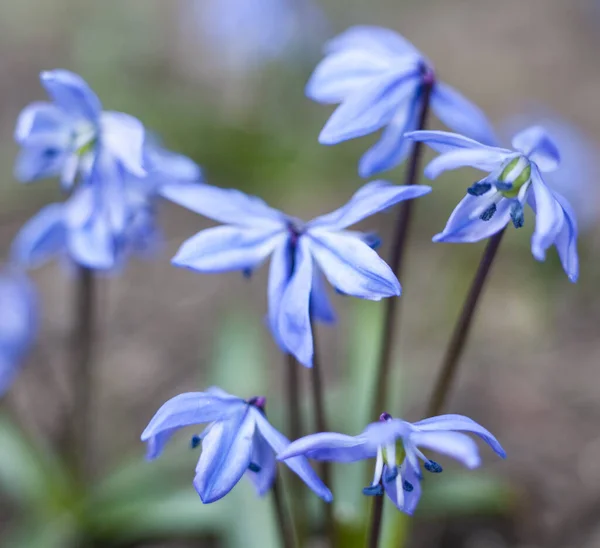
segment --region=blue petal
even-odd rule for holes
[[[102,109],[100,101],[96,95],[81,77],[67,70],[57,69],[57,70],[42,72],[40,76],[42,84],[52,99],[54,103],[68,113],[76,116],[85,118],[91,121],[96,121],[99,117]]]
[[[35,102],[23,109],[18,118],[14,135],[15,141],[25,147],[53,148],[62,150],[67,148],[69,144],[72,122],[72,118],[54,104],[43,102]]]
[[[565,217],[563,209],[543,180],[536,166],[532,164],[532,181],[531,185],[532,189],[529,193],[529,203],[536,213],[536,221],[535,230],[531,241],[532,253],[537,260],[541,261],[545,260],[545,255],[546,251],[555,241],[562,229],[565,221]]]
[[[203,503],[207,504],[217,501],[226,495],[238,482],[247,470],[251,461],[255,428],[255,422],[247,407],[226,420],[221,420],[212,425],[202,442],[202,452],[196,468],[196,475],[194,479],[194,485]]]
[[[378,180],[368,183],[360,188],[344,206],[328,214],[315,218],[306,225],[309,230],[317,227],[335,231],[344,229],[374,214],[384,210],[402,201],[416,198],[431,192],[431,187],[422,185],[393,185],[385,181]]]
[[[369,451],[376,452],[378,448],[394,442],[399,438],[407,436],[416,429],[406,421],[399,419],[391,419],[386,421],[379,421],[368,425],[360,436],[364,440]]]
[[[148,442],[153,438],[161,437],[153,441],[158,446],[150,458],[154,458],[158,456],[171,433],[182,427],[225,419],[248,405],[241,399],[228,397],[224,398],[217,394],[205,392],[194,392],[181,394],[169,400],[159,409],[151,420],[141,436],[142,441]]]
[[[464,167],[470,167],[484,171],[491,172],[498,167],[511,156],[497,149],[489,148],[480,148],[478,149],[464,149],[456,150],[442,154],[430,162],[424,171],[425,175],[431,179],[435,179],[441,174],[446,171]]]
[[[145,153],[145,162],[147,170],[164,178],[162,182],[175,181],[183,181],[196,182],[201,180],[202,176],[202,170],[194,161],[187,157],[170,151],[156,144],[149,144],[146,138]]]
[[[420,53],[409,41],[393,30],[376,26],[362,25],[358,25],[349,28],[344,32],[331,40],[326,45],[324,50],[328,53],[332,53],[347,49],[363,49],[381,55],[387,54],[388,55],[392,54],[401,56],[406,55],[421,57]]]
[[[17,235],[12,245],[11,257],[14,262],[27,268],[34,268],[53,258],[58,254],[66,249],[66,232],[63,220],[64,204],[51,204],[46,206],[23,226]]]
[[[100,146],[107,151],[124,166],[127,171],[135,176],[142,177],[146,176],[146,171],[143,166],[144,162],[144,148],[145,132],[144,127],[140,121],[129,115],[118,112],[103,112],[100,119],[101,129],[101,141]]]
[[[45,178],[58,177],[61,173],[69,154],[57,149],[34,147],[28,147],[20,150],[14,168],[14,177],[21,182],[29,182]]]
[[[550,172],[558,169],[560,162],[560,154],[557,146],[542,126],[533,126],[517,134],[513,139],[512,144],[514,148],[522,152],[533,162],[535,163],[542,172]]]
[[[325,323],[335,323],[336,319],[335,311],[331,303],[321,274],[317,269],[313,269],[313,278],[310,299],[310,314],[313,319]]]
[[[271,228],[251,228],[231,226],[219,226],[204,230],[184,242],[171,262],[175,265],[185,267],[202,272],[214,273],[257,268],[272,252],[275,248],[285,240],[286,234]]]
[[[281,302],[290,279],[292,268],[292,252],[288,237],[273,250],[269,272],[268,285],[268,321],[271,331],[276,342],[283,352],[288,352],[279,332],[279,318],[281,307]]]
[[[445,431],[454,430],[470,432],[479,436],[502,458],[506,458],[506,453],[496,438],[489,431],[479,424],[468,417],[461,415],[451,414],[444,415],[433,417],[416,422],[414,426],[423,431]]]
[[[410,132],[404,136],[407,138],[416,141],[424,142],[434,150],[441,153],[445,153],[462,149],[480,149],[498,152],[506,155],[515,154],[514,152],[506,149],[495,147],[485,145],[473,139],[454,133],[444,131],[424,130]]]
[[[384,130],[379,141],[364,154],[359,163],[359,176],[367,178],[379,172],[391,169],[401,164],[407,157],[413,145],[411,141],[405,139],[403,134],[417,129],[420,112],[420,97],[418,92],[419,84],[415,81],[414,90],[409,90],[403,105],[399,106],[398,110],[389,124]]]
[[[270,446],[258,431],[255,431],[254,436],[251,462],[256,464],[261,468],[257,473],[250,470],[246,471],[253,483],[259,496],[265,495],[270,489],[275,479],[277,470],[276,467],[276,461],[274,453]]]
[[[497,140],[491,125],[482,110],[453,88],[441,82],[436,82],[431,99],[431,106],[438,118],[456,133],[465,135],[485,145],[494,145]]]
[[[324,144],[335,144],[342,141],[366,135],[379,129],[391,121],[398,107],[407,96],[414,88],[414,84],[417,74],[415,67],[411,66],[411,68],[403,67],[373,79],[358,92],[349,96],[334,112],[319,135],[319,143]]]
[[[330,283],[338,290],[345,294],[371,300],[379,300],[385,297],[399,296],[401,292],[400,284],[389,266],[379,257],[377,253],[366,244],[357,236],[343,232],[335,233],[320,228],[310,230],[308,234],[310,238],[312,253]]]
[[[408,482],[413,486],[413,490],[409,492],[403,491],[403,504],[399,502],[395,481],[384,481],[384,488],[387,496],[399,510],[409,515],[413,515],[421,496],[422,491],[421,486],[421,481],[412,466],[408,465],[405,459],[401,467],[401,473],[403,480]],[[386,478],[385,469],[387,465],[384,469],[383,477]]]
[[[576,218],[574,212],[566,199],[557,192],[553,192],[555,198],[559,203],[563,209],[565,222],[561,231],[557,236],[555,243],[564,271],[568,276],[570,281],[574,283],[578,280],[579,272],[579,262],[577,248],[578,227]]]
[[[413,432],[410,437],[411,443],[419,447],[423,447],[451,457],[460,462],[468,468],[472,469],[478,467],[481,462],[477,445],[469,436],[457,432],[443,431]]]
[[[313,342],[310,318],[310,297],[313,273],[313,261],[310,253],[308,241],[305,237],[301,237],[298,242],[295,256],[294,271],[281,299],[278,323],[278,331],[281,341],[289,353],[293,354],[299,362],[308,367],[312,367],[313,349]]]
[[[159,190],[162,196],[182,206],[216,221],[241,226],[284,228],[287,222],[287,217],[282,213],[270,207],[259,198],[247,195],[239,191],[231,189],[223,189],[205,184],[190,185],[186,184],[173,184],[164,186]]]
[[[286,460],[285,464],[299,476],[314,493],[327,502],[331,502],[333,498],[331,491],[327,488],[314,471],[305,457],[297,456]],[[260,433],[275,452],[277,454],[282,454],[286,448],[290,445],[290,441],[272,426],[259,410],[255,409],[250,409],[254,415],[257,427]]]
[[[359,436],[352,436],[331,432],[324,432],[306,436],[294,441],[280,453],[277,456],[278,460],[286,460],[297,456],[302,455],[310,459],[326,461],[343,462],[347,463],[370,458],[376,456],[377,450],[376,448],[367,447],[364,439]]]

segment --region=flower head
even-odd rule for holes
[[[486,177],[469,187],[466,196],[458,205],[450,217],[443,232],[434,237],[434,241],[453,242],[475,242],[493,235],[506,227],[511,221],[516,228],[522,227],[525,221],[524,206],[528,203],[536,215],[536,222],[531,244],[532,252],[537,260],[544,261],[547,248],[555,244],[563,267],[572,283],[577,280],[579,269],[577,250],[577,221],[570,205],[563,196],[546,185],[541,173],[551,172],[557,169],[560,159],[557,147],[542,127],[534,126],[517,134],[512,143],[514,150],[488,146],[456,134],[436,131],[418,131],[405,135],[408,139],[424,142],[440,153],[425,169],[425,174],[430,178],[435,178],[443,172],[465,166],[469,166],[490,173]]]
[[[149,459],[158,458],[171,435],[177,430],[187,426],[209,423],[202,433],[192,438],[192,447],[203,446],[196,470],[194,485],[203,503],[212,503],[225,496],[246,473],[253,482],[259,495],[263,495],[271,488],[276,475],[276,465],[275,454],[285,450],[290,442],[268,422],[264,410],[266,400],[263,396],[244,400],[231,395],[217,388],[210,388],[206,392],[184,393],[169,400],[159,409],[142,434],[141,439],[147,443]],[[305,457],[295,457],[285,463],[320,497],[329,503],[332,499],[331,492],[318,477]]]
[[[269,312],[268,319],[274,338],[283,350],[292,354],[304,365],[312,366],[313,346],[310,317],[327,322],[334,321],[334,314],[320,278],[322,272],[335,289],[344,294],[372,300],[400,295],[401,287],[394,273],[370,246],[370,235],[345,229],[371,215],[404,200],[418,197],[430,192],[432,188],[424,186],[395,186],[382,181],[376,181],[363,186],[346,205],[333,212],[305,223],[270,207],[261,200],[234,190],[225,190],[206,185],[187,186],[167,185],[161,191],[166,198],[226,225],[202,231],[185,242],[173,259],[173,264],[201,272],[215,273],[238,270],[248,273],[257,268],[268,256],[272,256],[268,287]]]
[[[6,392],[12,383],[20,366],[36,335],[38,324],[38,304],[35,289],[25,275],[17,271],[5,270],[0,275],[0,396]]]
[[[351,436],[330,432],[309,435],[291,443],[277,458],[284,461],[302,455],[310,459],[348,463],[370,458],[376,458],[375,472],[372,484],[362,491],[367,495],[382,495],[384,491],[398,509],[409,514],[413,513],[420,499],[422,474],[420,460],[424,463],[425,470],[434,473],[442,473],[442,466],[427,457],[421,449],[430,450],[454,458],[470,469],[480,466],[479,449],[473,439],[460,432],[468,432],[479,436],[503,459],[507,454],[493,435],[479,424],[464,416],[458,415],[442,415],[413,423],[393,418],[385,412],[378,423],[371,423],[359,436]]]
[[[341,103],[320,133],[319,142],[329,145],[369,134],[385,127],[382,138],[362,157],[359,167],[360,176],[367,177],[399,165],[409,153],[410,145],[404,138],[404,133],[419,129],[419,118],[425,100],[429,97],[431,108],[441,121],[454,130],[487,143],[495,141],[493,131],[483,112],[454,89],[437,80],[433,66],[415,47],[394,31],[380,27],[358,26],[349,29],[328,43],[325,48],[326,57],[317,67],[306,88],[306,94],[315,101],[326,103]]]
[[[60,69],[41,73],[41,81],[52,101],[32,103],[21,112],[15,130],[15,140],[22,148],[15,167],[16,179],[26,182],[48,177],[60,176],[62,187],[67,189],[73,186],[78,173],[89,174],[99,151],[107,153],[126,170],[137,176],[144,176],[143,159],[144,128],[138,120],[124,113],[104,111],[97,96],[80,76],[69,71]]]

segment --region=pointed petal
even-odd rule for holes
[[[558,169],[560,162],[560,154],[557,146],[542,126],[533,126],[517,134],[513,139],[512,144],[514,148],[522,152],[533,162],[537,165],[541,172],[550,172]]]
[[[100,119],[101,131],[101,146],[115,158],[120,161],[128,172],[139,177],[143,177],[147,174],[143,166],[144,162],[144,148],[145,132],[144,127],[140,121],[129,115],[118,112],[103,112]]]
[[[407,436],[416,429],[406,421],[399,419],[392,419],[385,421],[379,421],[368,425],[360,436],[364,440],[369,451],[375,451],[380,447],[393,443],[399,438]]]
[[[429,146],[434,150],[441,153],[445,153],[463,149],[482,149],[504,154],[508,155],[517,153],[506,149],[485,145],[473,139],[454,133],[444,131],[426,130],[419,131],[410,132],[404,137],[416,141],[423,142]]]
[[[479,424],[468,417],[462,415],[450,414],[427,418],[412,424],[422,431],[441,431],[456,430],[469,432],[475,434],[481,438],[502,458],[506,458],[506,453],[496,438],[489,431]]]
[[[335,323],[336,319],[335,311],[327,293],[327,290],[322,276],[318,269],[314,268],[313,271],[313,278],[310,299],[310,314],[313,319],[328,324]]]
[[[260,468],[259,472],[247,471],[248,476],[253,483],[259,496],[265,495],[270,489],[276,477],[276,461],[274,452],[270,446],[258,431],[254,432],[253,448],[251,462],[257,464]]]
[[[78,75],[69,71],[61,69],[42,72],[40,76],[42,84],[52,99],[54,103],[66,112],[75,116],[85,118],[91,121],[96,121],[100,115],[102,107],[98,98],[85,81]]]
[[[186,184],[168,184],[159,189],[162,196],[182,206],[216,221],[239,226],[243,226],[283,228],[288,219],[282,213],[270,207],[263,201],[256,197],[247,195],[234,189],[223,189],[205,184],[190,185]]]
[[[496,145],[497,139],[491,125],[482,110],[455,89],[441,82],[437,82],[434,87],[431,99],[431,106],[438,118],[446,125],[455,132],[469,137],[485,145]]]
[[[251,461],[255,428],[255,422],[247,406],[246,408],[229,419],[217,421],[211,428],[202,441],[202,452],[196,470],[194,485],[203,503],[207,504],[217,501],[226,495],[239,481],[248,468]]]
[[[360,188],[344,206],[328,214],[316,218],[305,225],[310,230],[317,227],[335,231],[344,229],[374,214],[384,210],[402,201],[416,198],[431,192],[431,187],[422,185],[394,185],[382,180],[377,180],[366,184]]]
[[[557,192],[553,192],[555,198],[562,207],[564,214],[564,225],[557,237],[555,243],[564,271],[568,276],[570,281],[574,283],[577,281],[579,274],[579,262],[577,248],[578,226],[575,214],[568,201],[561,195]]]
[[[290,279],[292,268],[292,252],[288,237],[279,244],[276,246],[273,252],[270,265],[268,283],[268,322],[273,336],[276,342],[283,352],[288,352],[279,332],[279,319],[282,299]]]
[[[39,179],[55,177],[59,176],[69,155],[60,150],[50,148],[30,147],[20,149],[14,168],[14,178],[21,182],[31,182]]]
[[[358,25],[349,28],[344,32],[331,40],[326,45],[324,50],[328,53],[332,53],[347,49],[363,49],[381,55],[385,54],[404,55],[409,55],[417,57],[421,57],[420,52],[407,40],[402,36],[393,30],[376,26],[362,25]]]
[[[469,436],[457,432],[443,431],[430,431],[428,432],[418,432],[411,434],[410,439],[413,444],[451,457],[460,462],[465,466],[470,469],[478,467],[481,462],[477,445]]]
[[[63,111],[53,104],[44,102],[34,102],[22,110],[18,118],[14,135],[15,141],[22,146],[31,147],[61,149],[65,149],[69,142],[72,119]]]
[[[348,463],[375,457],[377,450],[376,448],[368,447],[360,436],[350,436],[332,432],[325,432],[306,436],[291,443],[287,448],[277,455],[277,460],[286,460],[301,455],[311,459],[323,461],[344,462]]]
[[[537,167],[532,163],[532,181],[531,185],[532,189],[529,193],[528,200],[532,208],[536,213],[536,221],[535,230],[531,242],[532,253],[537,260],[541,261],[545,260],[546,250],[555,242],[563,227],[565,220],[563,209],[554,196],[551,190],[546,186]]]
[[[66,234],[63,219],[64,208],[63,204],[51,204],[46,206],[36,215],[24,224],[12,243],[11,256],[12,260],[18,264],[27,268],[34,268],[53,258],[66,249]]]
[[[510,153],[507,154],[499,149],[489,148],[485,148],[459,149],[442,154],[430,162],[424,171],[425,175],[430,179],[434,179],[444,172],[463,167],[470,167],[484,171],[489,173],[498,167],[506,160],[510,157]]]
[[[407,95],[409,91],[414,89],[414,83],[417,76],[416,70],[395,70],[373,79],[358,92],[349,96],[334,112],[319,135],[319,143],[329,145],[366,135],[379,129],[391,121],[399,105]]]
[[[404,491],[402,497],[398,497],[396,481],[384,481],[384,488],[387,496],[399,510],[409,515],[413,515],[420,499],[422,491],[421,486],[421,482],[412,466],[408,465],[406,461],[401,466],[400,471],[403,481],[406,481],[412,485],[413,491]],[[385,478],[385,470],[383,476]]]
[[[320,479],[314,471],[305,457],[298,456],[286,459],[285,464],[299,476],[314,493],[327,502],[331,502],[333,499],[331,492]],[[282,453],[291,442],[271,425],[261,412],[256,409],[251,409],[256,421],[256,425],[261,434],[277,455]]]
[[[204,230],[184,242],[172,260],[173,264],[201,272],[214,273],[255,268],[263,262],[286,237],[286,235],[270,228],[252,228],[229,226],[219,226]]]
[[[310,230],[308,234],[311,242],[311,250],[315,259],[331,284],[344,294],[371,300],[379,300],[385,297],[399,296],[401,292],[400,284],[389,266],[380,258],[376,252],[355,235],[340,232],[334,233],[320,228]]]
[[[313,261],[310,254],[309,245],[306,237],[301,237],[298,242],[295,257],[294,272],[286,287],[281,299],[278,323],[278,333],[285,348],[296,357],[298,361],[307,367],[312,367],[313,349],[313,342],[310,318],[310,306],[309,306],[313,272]]]
[[[157,144],[149,144],[146,138],[145,153],[146,167],[149,172],[164,178],[160,183],[165,183],[175,181],[181,181],[196,182],[201,180],[202,176],[202,170],[194,161],[184,155],[178,154],[168,150]]]

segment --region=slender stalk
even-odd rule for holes
[[[75,470],[80,480],[85,480],[89,472],[90,462],[90,451],[89,434],[90,430],[93,371],[92,364],[93,358],[95,327],[95,282],[94,273],[91,269],[79,267],[77,280],[75,286],[74,319],[75,323],[72,337],[71,360],[71,373],[73,380],[73,400],[71,441]]]
[[[321,366],[318,349],[318,342],[314,319],[311,323],[313,342],[313,346],[312,389],[313,401],[315,410],[316,428],[316,432],[325,432],[329,431],[327,425]],[[332,547],[337,546],[335,523],[332,503],[325,503],[325,522],[326,534],[330,541]],[[331,469],[329,461],[320,461],[319,468],[323,482],[329,487],[331,487]]]
[[[300,365],[297,362],[294,356],[290,354],[286,354],[286,364],[287,372],[286,385],[288,405],[288,432],[290,439],[295,440],[302,436],[302,426],[300,404],[300,381],[298,373]]]
[[[281,479],[278,473],[273,484],[272,491],[276,514],[276,519],[280,532],[283,548],[295,548],[297,545],[297,541],[289,515],[286,509],[285,501],[285,497],[283,496]]]
[[[396,298],[387,298],[385,307],[384,329],[382,335],[381,349],[377,369],[377,382],[370,415],[373,420],[386,409],[386,390],[388,385],[391,368],[394,334],[397,338],[397,328],[399,324],[400,300]],[[397,219],[389,264],[396,276],[400,278],[412,215],[413,207],[413,200],[407,200],[400,204]],[[405,181],[405,185],[412,185],[417,183],[420,169],[423,147],[423,142],[416,142],[413,146],[409,162]],[[421,108],[419,116],[418,129],[425,129],[429,111],[430,99],[433,82],[426,81],[423,85],[421,91],[422,95]]]
[[[485,249],[459,318],[454,330],[439,371],[438,377],[427,408],[427,416],[437,415],[441,412],[457,372],[460,358],[464,349],[467,340],[478,303],[504,234],[505,229],[491,237]]]
[[[383,495],[378,495],[373,497],[374,498],[372,506],[371,523],[366,548],[378,548],[382,528],[383,506],[384,499]]]

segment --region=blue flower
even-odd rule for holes
[[[276,465],[275,454],[285,450],[290,441],[269,423],[264,413],[265,397],[260,397],[244,400],[233,396],[217,388],[210,388],[206,392],[184,393],[169,400],[159,409],[142,434],[141,439],[148,444],[147,459],[157,458],[174,432],[186,426],[209,423],[201,434],[192,438],[192,448],[202,444],[202,450],[196,469],[194,485],[203,503],[212,503],[224,497],[240,480],[245,473],[252,480],[259,495],[264,495],[271,487],[276,476]],[[331,502],[332,494],[319,478],[304,457],[296,457],[285,462],[317,495],[327,502]]]
[[[444,171],[466,166],[489,172],[488,176],[472,185],[467,191],[467,195],[458,205],[450,217],[443,232],[434,237],[434,241],[459,243],[479,241],[500,231],[511,221],[517,229],[525,223],[524,204],[528,204],[536,214],[536,222],[531,244],[532,252],[537,260],[544,261],[547,248],[555,244],[563,267],[572,283],[577,280],[579,271],[577,248],[577,221],[570,205],[564,197],[547,186],[541,174],[557,170],[560,159],[557,147],[542,127],[534,126],[517,134],[512,143],[515,150],[487,146],[457,134],[435,131],[420,131],[407,134],[408,139],[424,142],[442,154],[427,166],[424,173],[430,178],[435,178]]]
[[[64,203],[54,203],[45,207],[22,227],[13,244],[13,258],[19,264],[27,268],[36,267],[58,256],[64,256],[76,264],[96,270],[110,270],[120,267],[130,254],[146,255],[154,251],[162,239],[156,220],[156,203],[159,188],[167,182],[180,181],[181,185],[191,184],[200,177],[200,170],[190,159],[168,152],[150,144],[144,151],[147,176],[139,178],[124,170],[121,164],[103,151],[96,156],[90,175],[82,181]]]
[[[268,286],[268,320],[273,336],[284,352],[292,353],[303,365],[312,366],[313,347],[311,317],[328,323],[335,319],[320,278],[322,272],[335,289],[344,294],[371,300],[400,295],[401,287],[394,273],[369,245],[372,236],[345,229],[363,219],[401,201],[418,197],[430,192],[432,188],[424,186],[395,186],[382,181],[376,181],[363,186],[346,205],[335,211],[305,223],[270,207],[261,200],[234,190],[225,190],[206,185],[187,186],[169,185],[162,189],[163,196],[181,205],[226,225],[204,230],[185,242],[173,259],[173,264],[201,272],[214,273],[238,270],[249,273],[258,267],[268,256],[272,255]]]
[[[503,459],[507,454],[494,436],[480,425],[467,417],[459,415],[443,415],[412,423],[393,418],[385,412],[378,423],[371,423],[358,437],[331,432],[312,434],[293,442],[276,457],[283,461],[303,455],[310,459],[348,463],[376,457],[375,473],[372,484],[362,491],[367,495],[382,495],[384,491],[400,511],[413,515],[420,498],[422,473],[419,461],[423,461],[425,470],[434,473],[442,473],[442,467],[424,455],[421,449],[427,449],[454,458],[470,469],[478,467],[481,461],[476,443],[460,431],[470,432],[480,437]]]
[[[59,176],[64,189],[70,189],[73,185],[79,172],[88,176],[100,149],[109,154],[126,170],[138,176],[144,176],[143,157],[144,127],[138,120],[124,113],[104,111],[98,98],[81,77],[71,72],[61,69],[41,73],[41,81],[52,101],[32,103],[21,112],[15,130],[15,140],[22,148],[15,167],[15,177],[25,183],[42,178]]]
[[[23,273],[14,270],[5,270],[0,275],[0,397],[8,390],[13,381],[26,354],[30,348],[37,333],[38,323],[38,306],[37,295],[33,286]]]
[[[358,26],[349,29],[328,43],[325,49],[326,56],[317,67],[306,88],[307,96],[320,103],[340,103],[320,134],[319,142],[328,145],[366,135],[385,127],[382,137],[362,158],[359,167],[360,176],[367,177],[399,165],[409,153],[410,145],[403,137],[406,132],[417,130],[425,92],[430,89],[430,106],[441,121],[454,130],[486,143],[495,142],[493,131],[483,112],[454,89],[436,79],[433,66],[415,47],[394,31],[380,27]]]

